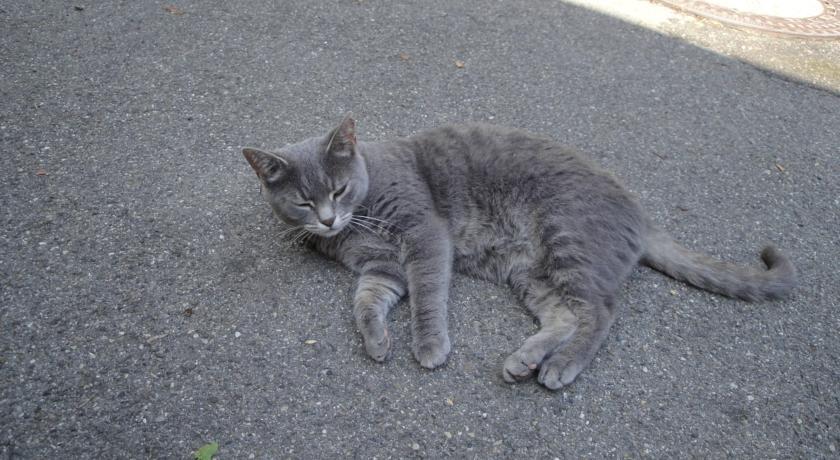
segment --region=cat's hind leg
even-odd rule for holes
[[[540,367],[543,361],[572,337],[578,327],[578,319],[569,307],[569,300],[562,291],[541,280],[530,278],[522,278],[512,282],[514,289],[528,308],[538,319],[540,323],[540,331],[526,339],[523,345],[506,359],[503,366],[503,379],[510,383],[523,380],[531,376],[534,371]]]
[[[538,382],[550,389],[555,390],[571,383],[589,363],[603,342],[615,318],[613,308],[606,307],[613,302],[611,297],[584,295],[592,292],[593,286],[585,281],[583,275],[573,270],[554,272],[553,281],[531,279],[521,288],[514,287],[528,308],[540,321],[540,330],[528,338],[520,348],[506,359],[503,366],[503,377],[508,383],[528,379],[534,372],[538,371]]]
[[[537,379],[539,383],[552,390],[556,390],[572,383],[582,370],[589,364],[604,341],[609,330],[615,318],[612,309],[592,303],[581,300],[574,309],[578,327],[573,337],[562,347],[557,349],[542,362]]]
[[[542,362],[537,380],[546,387],[555,390],[571,383],[590,362],[604,341],[617,315],[615,296],[622,281],[626,278],[641,256],[641,246],[638,241],[639,235],[632,225],[610,227],[610,222],[606,221],[601,225],[587,230],[586,234],[593,238],[597,243],[576,247],[572,244],[551,244],[552,249],[544,264],[544,268],[554,286],[567,294],[570,301],[569,306],[577,321],[577,327],[572,337]]]
[[[516,359],[527,356],[526,366],[531,371],[535,370],[534,363],[539,368],[538,381],[549,389],[555,390],[571,383],[590,362],[601,345],[615,319],[615,295],[621,283],[636,264],[641,254],[638,234],[631,225],[617,228],[607,220],[577,233],[585,236],[575,237],[575,231],[559,232],[549,226],[543,238],[545,247],[549,248],[544,260],[535,267],[530,274],[545,281],[542,289],[526,289],[525,303],[543,323],[547,317],[547,328],[551,327],[551,321],[562,320],[568,335],[554,334],[537,353],[528,355],[531,337],[522,348],[505,362],[505,377],[510,381],[508,374],[525,377],[531,375],[515,364]],[[542,330],[532,338],[536,344]]]

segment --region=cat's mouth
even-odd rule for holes
[[[342,231],[344,227],[338,228],[332,227],[334,228],[329,228],[325,231],[312,231],[310,232],[314,233],[319,236],[324,237],[331,237],[336,235]]]
[[[336,235],[341,232],[349,221],[349,219],[342,215],[338,215],[329,227],[321,222],[314,224],[305,225],[304,228],[309,232],[322,237],[331,237]]]

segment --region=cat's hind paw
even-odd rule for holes
[[[537,368],[538,364],[535,359],[530,359],[522,353],[518,351],[508,356],[503,365],[502,375],[504,380],[509,383],[516,383],[528,379]]]
[[[584,366],[574,360],[567,357],[561,353],[551,357],[544,362],[541,367],[537,379],[540,384],[551,390],[557,390],[572,383],[584,368]]]

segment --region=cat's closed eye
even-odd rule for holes
[[[304,202],[302,203],[297,203],[294,205],[301,208],[310,209],[314,209],[314,207],[313,203],[309,202]]]
[[[345,193],[347,188],[347,184],[343,185],[343,186],[336,190],[331,193],[331,200],[335,200],[339,198]]]

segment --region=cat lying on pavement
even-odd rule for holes
[[[391,345],[385,317],[392,306],[409,294],[414,355],[423,367],[434,368],[444,363],[451,348],[447,323],[447,302],[452,269],[509,286],[538,319],[541,328],[504,361],[502,375],[507,382],[521,381],[537,373],[538,382],[553,390],[570,384],[589,363],[601,345],[618,312],[616,294],[623,280],[639,262],[702,289],[750,301],[784,298],[795,286],[795,270],[787,258],[771,246],[761,252],[767,270],[737,267],[684,248],[650,221],[638,203],[614,178],[579,155],[547,139],[514,129],[486,125],[446,126],[406,138],[380,142],[357,142],[354,119],[347,117],[330,133],[270,152],[247,148],[242,152],[260,179],[265,195],[276,215],[319,251],[338,260],[360,275],[354,301],[354,314],[368,354],[376,361],[385,361]]]

